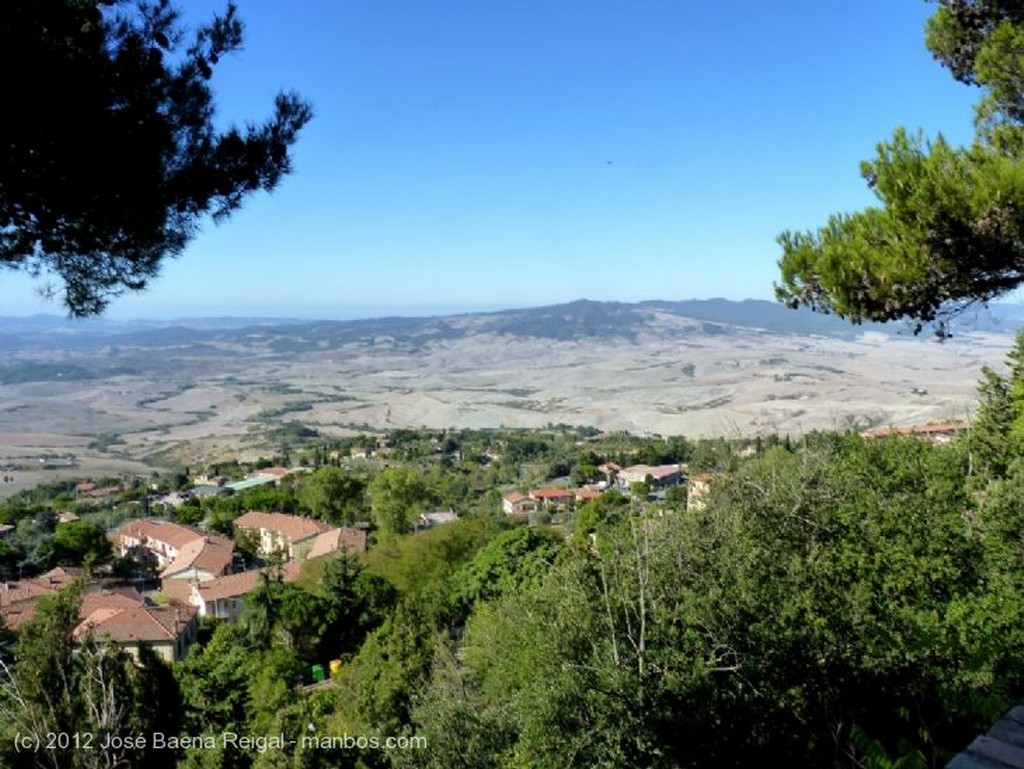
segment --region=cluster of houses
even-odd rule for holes
[[[157,606],[147,601],[135,587],[122,585],[112,587],[92,580],[86,585],[79,609],[79,622],[73,634],[80,640],[91,633],[93,637],[106,639],[138,657],[140,645],[145,644],[168,662],[182,658],[196,638],[195,608],[176,604]],[[0,584],[0,611],[7,629],[16,630],[35,615],[39,599],[54,595],[85,575],[83,569],[59,567],[36,577]]]
[[[597,470],[605,476],[605,480],[579,488],[546,487],[530,489],[526,493],[515,491],[504,494],[502,498],[502,510],[507,515],[526,515],[543,511],[550,512],[563,512],[573,505],[598,498],[606,491],[612,488],[628,492],[634,484],[645,483],[651,491],[656,492],[687,482],[685,467],[680,464],[653,465],[639,464],[623,467],[613,463],[604,463]]]
[[[109,535],[116,553],[148,565],[158,577],[163,601],[159,606],[132,586],[106,584],[92,578],[85,586],[75,635],[107,639],[137,656],[141,645],[147,645],[169,662],[184,658],[195,639],[197,618],[206,616],[235,622],[243,611],[245,597],[270,576],[289,582],[298,578],[302,562],[342,551],[360,553],[367,549],[367,533],[363,529],[331,526],[323,521],[276,512],[247,511],[234,521],[235,540],[157,517],[130,519]],[[598,468],[605,480],[579,488],[539,488],[504,494],[502,505],[506,515],[564,511],[577,504],[598,498],[609,489],[629,490],[642,482],[653,492],[686,483],[689,507],[698,507],[707,493],[712,474],[687,476],[684,464],[619,466],[608,462]],[[67,587],[72,580],[85,577],[81,569],[58,568],[37,577],[0,583],[0,613],[7,628],[16,629],[34,615],[38,601]],[[278,564],[272,568],[245,570],[235,542],[244,541],[252,551]],[[459,519],[453,511],[423,513],[418,528],[429,528]],[[279,481],[285,471],[272,467],[258,478],[246,479],[258,483]],[[80,496],[110,493],[114,490],[82,487],[76,490]]]
[[[244,571],[233,540],[170,521],[155,519],[135,519],[127,521],[110,535],[116,553],[150,565],[159,577],[161,592],[167,602],[157,606],[132,586],[111,586],[92,579],[86,585],[75,633],[79,639],[88,635],[113,642],[137,657],[141,645],[146,644],[169,662],[183,658],[196,638],[196,617],[214,617],[234,622],[242,612],[245,596],[257,588],[266,575],[271,576],[268,569]],[[248,538],[260,555],[279,561],[274,576],[290,582],[298,577],[302,562],[341,551],[357,553],[366,551],[367,536],[364,530],[331,526],[321,521],[292,515],[251,511],[235,519],[236,536]],[[58,568],[39,576],[0,584],[0,613],[7,628],[15,630],[34,615],[40,598],[57,593],[85,574],[81,569]]]
[[[274,485],[279,485],[284,478],[306,470],[301,468],[267,467],[249,474],[241,480],[232,482],[225,476],[214,476],[204,475],[196,477],[190,493],[194,497],[216,496],[236,493],[263,486]]]
[[[902,435],[920,438],[936,445],[942,445],[950,442],[957,436],[970,430],[970,423],[963,421],[912,426],[908,427],[882,427],[870,429],[860,433],[863,438],[881,438],[893,435]]]
[[[606,478],[601,482],[579,488],[546,487],[505,493],[502,498],[502,510],[508,516],[527,515],[542,512],[562,512],[577,504],[596,498],[613,487],[623,492],[630,491],[634,484],[643,483],[654,493],[681,484],[686,484],[687,509],[699,509],[706,505],[711,483],[717,473],[688,474],[685,464],[652,465],[640,464],[623,467],[611,462],[600,465],[598,469]],[[860,433],[865,438],[879,438],[891,435],[904,435],[916,437],[938,445],[947,443],[971,427],[968,422],[949,422],[900,428],[890,427],[876,428]]]
[[[105,502],[111,500],[124,491],[124,488],[118,484],[109,484],[105,486],[100,486],[92,482],[79,482],[74,488],[74,496],[76,501],[80,504],[96,504]]]
[[[183,658],[196,638],[197,617],[211,617],[234,622],[241,614],[245,597],[271,575],[290,582],[298,578],[302,562],[342,551],[360,554],[368,547],[366,530],[332,526],[322,521],[276,512],[249,511],[234,520],[236,540],[244,539],[255,552],[279,564],[272,569],[245,570],[234,540],[174,522],[153,518],[129,519],[110,535],[116,553],[149,565],[158,576],[164,603],[156,605],[131,585],[111,585],[92,579],[85,585],[75,636],[107,639],[136,656],[144,643],[169,662]],[[578,488],[544,487],[506,493],[502,498],[502,512],[510,516],[563,511],[597,498],[610,489],[632,492],[641,482],[654,494],[685,483],[688,509],[704,507],[715,473],[689,474],[684,464],[618,466],[607,462],[598,467],[603,481]],[[0,582],[0,614],[6,628],[15,630],[34,615],[39,600],[66,588],[74,580],[86,577],[82,569],[59,567],[36,577]],[[223,478],[201,478],[192,492],[196,495],[226,493],[278,482],[295,470],[268,467],[232,484]],[[943,444],[970,427],[959,422],[903,428],[878,428],[861,434],[870,438],[896,434],[910,435]],[[116,485],[100,486],[85,482],[74,487],[78,501],[98,502],[112,497],[124,490]],[[417,528],[423,529],[455,521],[459,515],[450,511],[423,513]],[[61,514],[57,522],[71,522],[79,518],[71,512]],[[14,526],[1,524],[0,539],[12,533]],[[184,500],[167,500],[172,506]]]

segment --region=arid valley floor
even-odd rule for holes
[[[291,323],[208,321],[193,327],[159,325],[78,327],[57,321],[0,325],[0,463],[9,482],[0,484],[0,496],[60,475],[100,475],[273,454],[296,428],[334,437],[399,427],[538,427],[561,423],[646,434],[731,437],[773,433],[796,435],[815,429],[853,429],[967,419],[974,408],[976,385],[982,365],[999,367],[1013,336],[1007,331],[968,331],[940,344],[933,337],[845,329],[840,333],[773,329],[774,310],[767,321],[693,318],[674,306],[578,303],[537,311],[369,322]],[[75,467],[42,469],[42,458],[75,455]]]

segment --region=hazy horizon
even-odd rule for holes
[[[753,297],[734,299],[719,296],[707,297],[668,298],[652,296],[634,301],[611,299],[595,299],[580,296],[563,302],[514,305],[470,306],[398,307],[328,312],[310,308],[291,314],[261,312],[255,307],[250,312],[200,311],[190,314],[148,314],[131,316],[116,312],[85,318],[73,318],[53,312],[37,312],[18,315],[0,312],[0,322],[12,321],[16,331],[20,324],[37,320],[42,324],[40,332],[59,323],[63,327],[96,328],[139,325],[144,326],[203,325],[231,327],[249,324],[283,324],[367,322],[391,319],[427,320],[437,318],[526,312],[589,302],[630,307],[652,303],[740,305],[747,303],[763,305],[744,321],[727,308],[722,315],[722,307],[694,309],[694,318],[712,322],[766,327],[805,328],[804,333],[831,333],[844,327],[851,333],[874,331],[932,339],[932,333],[913,334],[913,324],[903,321],[854,325],[834,316],[815,312],[805,306],[795,310],[786,309],[781,302]],[[998,301],[969,310],[950,320],[949,330],[955,335],[983,332],[1009,334],[1024,326],[1024,298],[1019,290]],[[805,316],[800,325],[795,326],[784,317],[792,314]]]
[[[521,304],[408,306],[402,307],[397,306],[329,311],[315,308],[295,308],[295,313],[262,312],[254,305],[250,311],[228,312],[217,312],[215,307],[193,312],[129,315],[117,311],[113,304],[107,313],[91,318],[70,318],[59,312],[45,310],[27,313],[13,313],[0,311],[0,318],[12,318],[27,319],[35,317],[63,318],[73,323],[86,323],[92,321],[130,322],[135,321],[163,321],[213,319],[269,319],[311,321],[323,320],[328,321],[365,320],[393,317],[423,318],[534,309],[586,301],[619,304],[638,304],[648,302],[681,302],[696,301],[701,302],[724,301],[737,303],[753,301],[760,301],[776,304],[774,300],[757,297],[746,297],[735,299],[719,296],[675,298],[651,297],[636,300],[598,299],[582,296],[578,296],[565,301]],[[52,305],[53,310],[59,309],[56,305]]]
[[[279,89],[294,89],[311,101],[317,113],[294,147],[294,171],[272,195],[256,195],[220,227],[207,222],[181,258],[168,261],[146,292],[113,300],[108,318],[226,316],[359,317],[558,304],[580,296],[630,302],[658,294],[771,299],[780,251],[774,239],[782,230],[820,227],[831,213],[861,209],[875,200],[858,170],[898,125],[963,144],[973,135],[971,106],[978,93],[954,81],[924,47],[924,23],[935,7],[919,2],[695,4],[667,2],[521,3],[505,6],[463,2],[412,4],[310,2],[243,4],[244,48],[219,62],[213,76],[220,125],[261,120]],[[6,270],[2,275],[3,314],[61,313],[60,305],[41,303],[28,277]],[[195,27],[223,8],[223,0],[194,0],[182,8],[184,24]]]

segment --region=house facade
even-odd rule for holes
[[[178,579],[205,580],[231,573],[234,559],[234,543],[229,539],[218,535],[205,533],[191,527],[164,520],[135,519],[126,522],[113,533],[112,537],[114,548],[120,556],[130,556],[145,563],[152,564],[157,569],[162,581]]]
[[[159,606],[140,604],[129,607],[102,607],[96,609],[83,618],[74,633],[75,640],[82,641],[91,636],[95,641],[115,644],[138,660],[141,645],[146,645],[169,664],[184,658],[197,639],[196,617],[197,611],[194,606],[173,605]]]
[[[529,497],[535,501],[542,508],[548,510],[563,510],[570,506],[575,499],[575,494],[572,490],[561,488],[540,488],[530,490]]]
[[[331,529],[329,525],[321,521],[299,516],[290,515],[278,512],[270,513],[255,511],[248,511],[234,521],[236,531],[248,532],[255,537],[258,549],[261,555],[268,556],[280,554],[287,560],[303,558],[309,551],[316,537]]]
[[[196,608],[199,617],[211,617],[232,622],[237,621],[244,609],[244,598],[259,586],[265,573],[269,576],[271,572],[254,570],[230,575],[205,582],[192,584],[188,603]],[[301,572],[297,561],[289,561],[280,569],[280,576],[283,582],[293,582]]]
[[[688,478],[687,493],[687,509],[700,511],[705,508],[710,494],[711,485],[715,478],[722,477],[723,473],[701,473],[692,475]]]
[[[186,606],[153,606],[133,587],[92,582],[85,585],[78,611],[79,624],[74,631],[74,639],[80,643],[87,638],[115,644],[137,659],[140,646],[148,645],[169,663],[183,658],[196,639],[195,608]],[[16,630],[35,616],[39,599],[56,594],[84,575],[80,569],[57,568],[38,577],[0,585],[0,611],[7,629]]]
[[[511,492],[504,495],[502,505],[503,512],[507,515],[519,515],[532,513],[538,511],[538,505],[537,501],[519,492]]]

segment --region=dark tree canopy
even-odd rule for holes
[[[857,322],[907,319],[921,323],[944,320],[972,305],[986,302],[1024,283],[1024,6],[1017,0],[938,0],[938,8],[927,24],[926,42],[935,57],[960,82],[981,87],[981,97],[975,108],[976,137],[970,147],[953,147],[940,136],[932,141],[898,128],[891,140],[878,145],[876,159],[863,163],[861,173],[881,204],[853,214],[837,214],[815,232],[785,232],[779,237],[781,282],[776,285],[777,298],[793,307],[803,305]]]
[[[0,112],[0,265],[54,281],[45,292],[59,297],[72,315],[100,314],[113,296],[143,289],[165,259],[180,254],[207,213],[220,220],[239,207],[249,192],[272,189],[291,168],[288,150],[312,114],[310,105],[292,92],[276,96],[273,115],[265,122],[219,131],[213,126],[214,100],[210,84],[213,68],[224,56],[241,47],[243,28],[232,3],[209,23],[187,34],[170,0],[8,0],[0,30],[0,64],[4,92]]]

